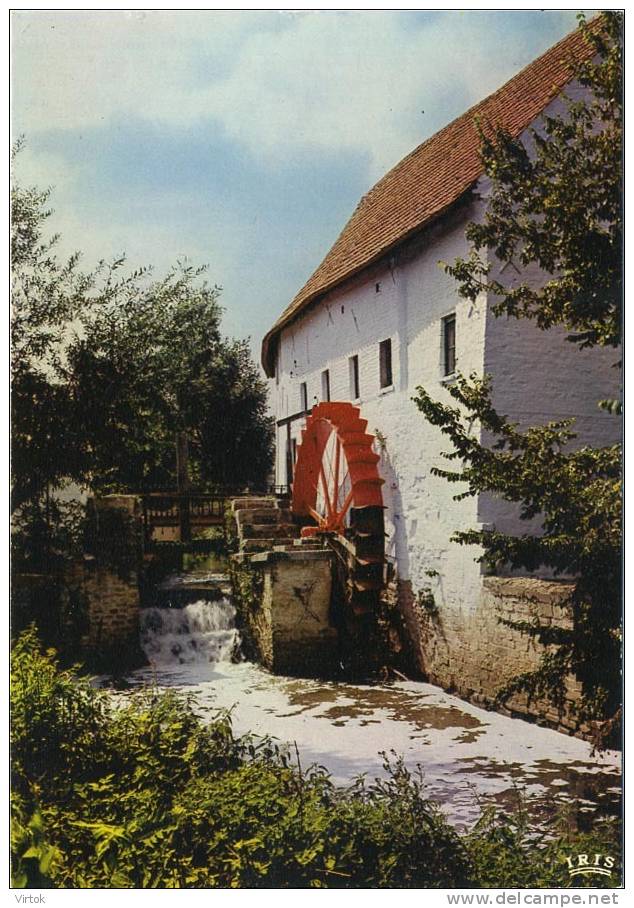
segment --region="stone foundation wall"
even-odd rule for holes
[[[139,641],[139,576],[142,554],[142,532],[139,502],[134,496],[113,496],[89,499],[86,539],[87,550],[81,559],[61,565],[55,573],[41,574],[14,574],[12,578],[12,633],[17,635],[34,621],[46,646],[53,646],[66,657],[115,670],[144,662]]]
[[[139,635],[139,610],[140,606],[139,577],[142,556],[141,543],[142,537],[140,503],[134,496],[111,495],[89,501],[89,512],[91,516],[90,553],[73,571],[73,580],[85,596],[87,613],[87,631],[81,643],[92,655],[112,661],[113,655],[118,663],[140,662]]]
[[[139,590],[136,576],[122,579],[106,567],[88,565],[76,568],[73,578],[86,600],[88,630],[82,641],[82,645],[92,652],[121,648],[125,651],[136,652],[139,645]]]
[[[431,682],[482,706],[492,706],[497,694],[513,677],[537,668],[545,648],[535,638],[505,625],[504,621],[533,623],[536,619],[540,624],[569,629],[572,625],[570,611],[566,603],[572,589],[571,583],[526,578],[483,577],[483,589],[478,607],[475,611],[435,610],[432,600],[426,603],[416,599],[408,583],[399,583],[399,603],[407,625],[417,666]],[[532,717],[566,732],[577,731],[576,723],[568,708],[561,714],[550,704],[543,701],[529,701],[525,694],[516,694],[505,701],[505,708],[512,714]],[[571,677],[567,684],[567,701],[570,705],[579,698],[581,691],[579,682]]]
[[[328,673],[336,662],[338,651],[337,631],[331,622],[331,604],[332,578],[329,553],[316,551],[280,552],[273,551],[260,554],[236,556],[239,561],[240,587],[242,591],[253,590],[253,595],[239,596],[236,606],[247,637],[249,653],[272,672],[312,677]]]

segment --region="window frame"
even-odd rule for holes
[[[358,354],[354,354],[348,358],[349,370],[349,374],[350,394],[351,400],[355,401],[360,399],[359,357]]]
[[[380,390],[384,390],[393,387],[393,370],[392,347],[392,339],[388,338],[379,342],[379,384]]]
[[[327,402],[331,400],[330,372],[328,368],[321,372],[321,392],[322,400]]]
[[[441,335],[441,369],[443,378],[450,378],[455,375],[457,358],[456,353],[456,313],[454,312],[449,314],[442,319]],[[451,327],[451,331],[447,330]]]
[[[307,382],[300,382],[300,409],[303,413],[308,411],[308,397]]]

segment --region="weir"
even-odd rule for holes
[[[230,600],[224,597],[212,601],[201,599],[191,603],[174,607],[167,606],[145,608],[140,611],[140,644],[150,664],[160,667],[240,661],[240,637],[236,625],[236,611]]]
[[[479,705],[500,708],[494,697],[509,679],[538,667],[544,647],[515,627],[520,621],[567,632],[572,622],[566,602],[571,584],[521,577],[483,577],[481,600],[473,610],[463,609],[457,614],[390,572],[393,566],[384,555],[383,509],[375,505],[349,506],[342,532],[308,523],[288,497],[272,496],[231,498],[221,542],[230,549],[230,578],[190,575],[168,590],[159,582],[165,571],[177,569],[171,543],[157,543],[148,550],[139,499],[134,496],[109,496],[91,501],[92,531],[84,561],[73,567],[65,581],[85,604],[86,629],[80,643],[91,665],[124,671],[145,661],[139,646],[139,623],[154,622],[149,629],[184,637],[182,624],[169,628],[164,614],[147,615],[141,606],[184,605],[231,595],[245,655],[274,673],[312,678],[424,678]],[[568,733],[591,736],[592,728],[581,724],[571,705],[580,695],[580,681],[569,676],[563,709],[540,698],[517,692],[507,699],[504,708],[512,715],[530,716]],[[342,497],[333,486],[322,503],[325,511]],[[196,640],[184,647],[178,639],[181,655],[195,656]],[[332,476],[345,460],[335,447]],[[202,631],[191,611],[193,633]],[[368,457],[367,445],[359,456]]]

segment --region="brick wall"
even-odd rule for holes
[[[86,599],[88,630],[82,642],[87,649],[94,651],[119,647],[133,651],[138,647],[139,627],[139,590],[136,576],[123,579],[108,568],[95,565],[77,567],[74,573],[74,578]]]
[[[91,516],[90,554],[81,565],[75,566],[73,579],[82,591],[86,601],[88,630],[82,641],[84,647],[94,656],[123,663],[140,661],[139,638],[139,573],[141,561],[141,522],[139,500],[133,496],[113,495],[93,499],[88,503]]]

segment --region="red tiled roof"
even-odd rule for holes
[[[477,116],[486,122],[504,127],[514,135],[520,135],[571,79],[570,59],[583,60],[594,52],[577,29],[557,43],[494,93],[470,109],[415,149],[381,179],[362,199],[336,241],[318,268],[264,337],[262,345],[262,363],[267,374],[272,376],[276,337],[303,309],[318,297],[378,260],[389,251],[444,212],[477,180],[483,170],[479,154],[480,144],[474,121]]]

